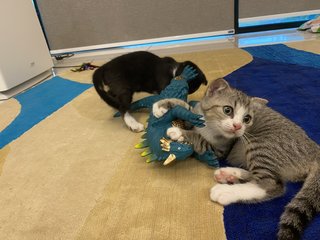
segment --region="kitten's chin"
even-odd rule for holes
[[[224,131],[222,134],[225,138],[230,139],[236,138],[237,137],[235,133],[229,132]]]
[[[224,137],[229,139],[238,138],[242,136],[244,134],[241,132],[236,132],[224,131],[223,134]]]
[[[243,136],[243,133],[235,133],[235,137],[237,137],[238,138]]]

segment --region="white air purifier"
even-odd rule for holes
[[[39,82],[43,80],[52,74],[53,61],[52,60],[35,9],[31,0],[9,0],[1,2],[0,13],[0,30],[1,34],[0,41],[0,99],[7,99]]]

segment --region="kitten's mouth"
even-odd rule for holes
[[[225,131],[230,134],[237,134],[235,133],[239,130],[233,129],[229,129],[231,128],[225,130]]]
[[[233,137],[238,137],[242,136],[242,132],[238,130],[233,129],[229,129],[224,132],[228,135],[226,136]]]
[[[231,138],[236,136],[236,133],[234,131],[230,130],[225,130],[224,132],[226,136],[226,137]]]

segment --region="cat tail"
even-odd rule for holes
[[[319,200],[320,192],[320,169],[319,164],[317,164],[311,171],[306,179],[302,188],[285,208],[284,212],[281,216],[280,221],[278,237],[279,240],[293,240],[301,238],[301,234],[310,221],[314,218],[316,214],[320,212],[320,204]]]
[[[106,103],[115,108],[118,109],[120,108],[120,105],[116,98],[112,96],[109,92],[105,90],[104,79],[104,72],[102,68],[99,68],[94,72],[93,77],[93,84],[96,90],[99,95]]]

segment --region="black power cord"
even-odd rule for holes
[[[70,70],[74,72],[79,72],[87,70],[93,70],[100,67],[101,66],[90,64],[92,63],[84,63],[80,65],[64,66],[55,66],[52,68],[74,68],[72,69]]]
[[[57,61],[62,60],[65,58],[69,58],[75,55],[71,53],[68,54],[54,55],[56,56],[54,56],[56,60],[59,60]]]

